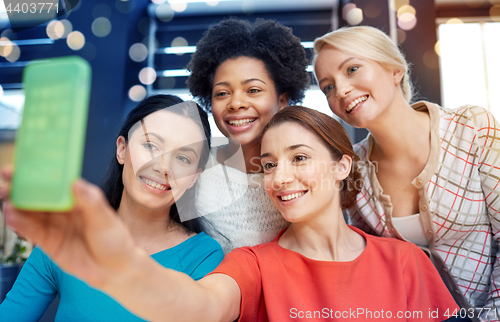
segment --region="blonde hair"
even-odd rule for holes
[[[383,32],[376,28],[368,26],[357,26],[353,27],[343,27],[328,33],[318,38],[314,41],[314,52],[313,67],[315,64],[318,54],[325,45],[330,45],[341,51],[375,61],[385,67],[392,70],[404,70],[404,74],[400,82],[400,85],[404,99],[409,103],[413,96],[413,87],[409,75],[409,66],[404,56],[395,43]]]

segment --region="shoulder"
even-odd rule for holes
[[[205,232],[201,232],[189,238],[178,246],[180,246],[178,250],[179,252],[188,254],[193,255],[199,256],[203,254],[210,254],[215,252],[218,253],[218,252],[222,253],[222,249],[220,245],[216,240],[209,236]]]
[[[356,154],[360,157],[360,160],[366,160],[368,154],[370,141],[369,143],[369,137],[370,135],[369,134],[366,138],[359,142],[353,145],[353,149]]]
[[[452,109],[447,109],[439,106],[440,112],[440,116],[443,121],[448,122],[452,122],[456,124],[472,128],[478,130],[485,128],[498,128],[497,123],[495,119],[491,113],[484,108],[479,106],[469,105],[465,105]]]

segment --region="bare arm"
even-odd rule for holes
[[[232,321],[238,318],[241,294],[237,282],[227,275],[215,274],[196,282],[186,275],[163,267],[135,245],[127,228],[110,206],[99,188],[82,180],[77,181],[73,187],[76,205],[70,212],[58,213],[25,211],[14,208],[8,200],[8,186],[12,173],[12,169],[4,169],[2,175],[7,184],[0,185],[0,197],[5,201],[4,212],[8,223],[11,227],[37,244],[65,271],[76,276],[108,294],[133,313],[147,320],[157,321]]]

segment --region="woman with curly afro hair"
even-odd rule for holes
[[[259,19],[254,23],[234,18],[230,18],[219,22],[208,29],[198,43],[196,51],[187,67],[192,72],[187,82],[191,93],[207,111],[211,111],[218,128],[229,140],[229,144],[215,147],[206,170],[200,177],[197,204],[210,226],[206,228],[222,246],[226,254],[235,247],[250,246],[270,241],[288,224],[272,204],[262,187],[263,172],[260,163],[260,148],[262,131],[274,114],[284,107],[301,101],[310,82],[306,69],[308,62],[299,38],[293,35],[291,30],[275,21]]]

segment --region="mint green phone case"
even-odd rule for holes
[[[71,209],[74,203],[70,185],[81,175],[90,91],[91,69],[89,64],[83,59],[76,56],[56,58],[46,61],[34,62],[26,67],[23,73],[23,81],[25,93],[25,102],[21,124],[16,134],[14,167],[14,172],[10,197],[15,206],[22,209],[33,210],[62,211]]]

